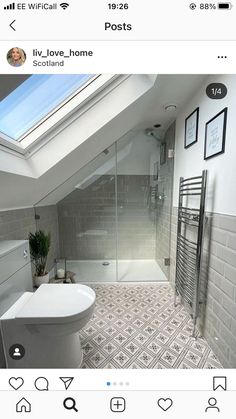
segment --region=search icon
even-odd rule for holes
[[[74,398],[69,397],[64,400],[63,405],[66,408],[64,409],[71,410],[76,410],[74,411],[78,412],[78,409],[76,407],[76,402]]]

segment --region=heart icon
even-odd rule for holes
[[[173,403],[172,399],[168,398],[164,399],[166,398],[160,398],[157,402],[158,406],[164,411],[167,411],[173,404]]]
[[[24,382],[23,378],[19,377],[15,378],[17,377],[12,377],[9,379],[9,383],[12,388],[16,390],[17,390],[21,387],[23,386]]]

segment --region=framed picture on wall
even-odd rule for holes
[[[185,120],[185,140],[184,147],[187,148],[189,147],[198,141],[198,134],[199,114],[199,108],[198,106]]]
[[[164,141],[162,144],[161,142],[160,149],[160,165],[162,165],[166,163],[166,144]]]
[[[220,154],[224,153],[225,149],[226,128],[227,122],[227,112],[228,108],[224,108],[223,110],[216,115],[210,120],[206,123],[205,134],[204,160],[206,160]]]

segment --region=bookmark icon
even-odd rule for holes
[[[225,376],[214,376],[213,379],[213,389],[214,391],[219,390],[221,390],[226,391],[227,389],[227,377]]]

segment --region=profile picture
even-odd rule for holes
[[[19,67],[23,65],[25,63],[26,59],[26,55],[24,50],[18,47],[14,47],[10,49],[7,54],[7,60],[10,65],[15,67]]]

